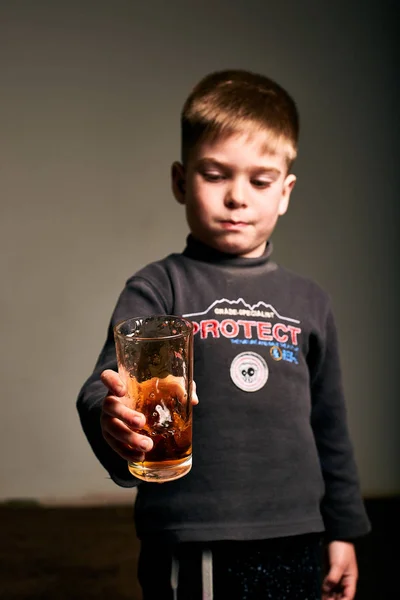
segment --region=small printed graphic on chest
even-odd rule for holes
[[[231,363],[230,372],[232,380],[237,387],[244,391],[250,392],[254,392],[260,389],[264,386],[268,379],[269,372],[267,363],[259,354],[252,352],[243,352],[235,357]]]

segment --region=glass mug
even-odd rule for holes
[[[143,462],[128,461],[129,471],[136,477],[145,481],[162,483],[180,478],[190,471],[192,464],[192,405],[191,400],[193,381],[193,324],[184,318],[172,315],[135,317],[118,323],[114,328],[114,333],[119,375],[126,384],[129,407],[144,414],[146,418],[146,426],[136,431],[151,438],[153,442],[153,449],[145,453]]]

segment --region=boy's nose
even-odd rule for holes
[[[233,183],[227,191],[225,198],[225,205],[230,208],[236,208],[246,206],[247,202],[246,201],[245,194],[243,186],[239,183]]]

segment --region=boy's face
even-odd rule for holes
[[[186,205],[186,215],[190,230],[195,238],[219,251],[243,257],[256,257],[261,255],[275,227],[278,217],[286,212],[291,192],[296,179],[294,175],[287,175],[286,155],[283,148],[278,147],[276,154],[264,153],[265,137],[261,132],[250,137],[240,134],[201,143],[193,150],[185,168],[179,163],[174,163],[172,170],[172,182],[174,194],[179,203]]]

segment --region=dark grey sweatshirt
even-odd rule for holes
[[[252,540],[324,531],[328,539],[350,540],[367,533],[370,527],[360,492],[357,470],[348,430],[335,324],[327,294],[315,283],[292,273],[271,261],[271,243],[262,257],[249,259],[233,257],[218,253],[189,236],[184,253],[171,255],[144,268],[128,280],[119,298],[109,326],[107,338],[92,374],[81,389],[77,404],[82,426],[95,455],[117,484],[124,487],[139,486],[135,508],[136,527],[139,538],[171,541]],[[152,314],[184,315],[195,323],[194,373],[200,404],[194,408],[193,466],[189,474],[178,480],[160,485],[138,481],[129,473],[126,462],[113,452],[102,437],[100,426],[101,403],[107,392],[99,376],[106,367],[117,370],[112,326],[121,319]]]

